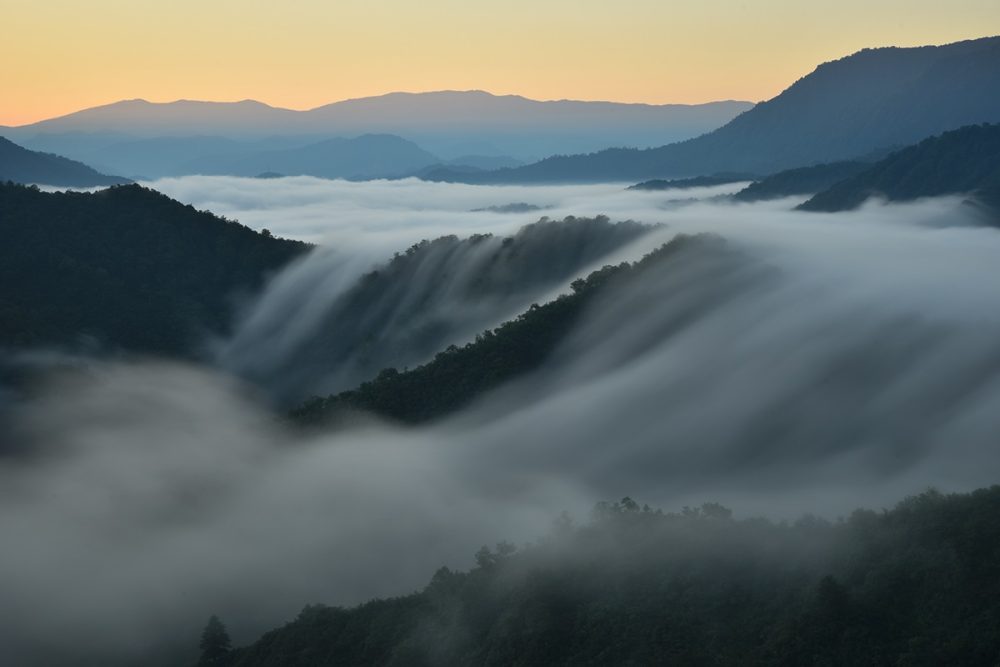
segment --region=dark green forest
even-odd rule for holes
[[[289,413],[296,423],[312,426],[330,424],[358,412],[371,413],[391,420],[413,424],[440,418],[468,404],[485,393],[513,379],[538,369],[572,330],[574,325],[589,303],[600,293],[637,277],[646,269],[667,259],[693,243],[704,242],[704,237],[679,236],[634,264],[608,265],[571,284],[572,292],[540,306],[535,304],[516,318],[478,335],[475,340],[460,347],[452,345],[436,355],[432,361],[412,369],[385,368],[373,379],[363,383],[357,388],[326,397],[314,397]]]
[[[856,510],[848,517],[831,521],[807,515],[791,523],[757,518],[734,519],[731,511],[713,502],[675,512],[655,510],[629,499],[596,505],[589,520],[578,525],[564,514],[544,539],[519,548],[504,541],[476,552],[474,568],[464,573],[441,567],[422,591],[397,598],[377,600],[352,608],[310,604],[292,621],[245,647],[219,651],[229,643],[212,621],[206,631],[213,660],[200,665],[303,667],[334,665],[728,665],[833,666],[898,665],[902,666],[997,665],[1000,651],[1000,486],[964,494],[945,495],[933,490],[908,498],[889,511]]]
[[[926,139],[917,144],[893,153],[870,168],[839,182],[818,194],[800,206],[801,210],[833,212],[854,209],[870,197],[879,196],[891,201],[910,201],[918,198],[954,194],[974,194],[983,189],[996,188],[1000,183],[1000,123],[968,126]]]
[[[258,233],[238,223],[186,206],[154,191],[135,185],[118,186],[92,193],[65,192],[47,193],[34,188],[9,183],[0,185],[0,232],[5,240],[0,246],[0,347],[20,347],[50,345],[190,356],[205,333],[225,331],[240,293],[248,296],[262,286],[267,276],[307,250],[308,245]]]

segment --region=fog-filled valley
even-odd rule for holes
[[[98,1],[85,7],[21,4],[4,11],[0,171],[0,667],[636,666],[915,667],[1000,666],[1000,36],[981,35],[1000,15],[990,3],[853,3],[576,4],[571,12],[542,3],[335,3],[230,7],[180,2],[150,11]]]
[[[151,184],[166,194],[279,236],[299,237],[319,244],[269,277],[253,298],[235,305],[231,330],[209,335],[185,362],[107,349],[95,356],[58,345],[8,350],[5,361],[24,374],[9,395],[4,421],[0,524],[8,540],[0,556],[5,604],[0,641],[21,664],[89,664],[182,662],[207,615],[219,613],[241,645],[293,616],[307,601],[343,605],[417,590],[442,565],[465,570],[479,545],[505,540],[517,545],[543,537],[563,510],[583,519],[596,501],[631,496],[667,510],[718,501],[743,518],[795,519],[808,511],[833,520],[859,507],[882,508],[931,487],[960,493],[996,482],[995,414],[1000,407],[1000,298],[995,289],[1000,235],[958,196],[891,205],[873,200],[855,212],[830,214],[795,211],[804,197],[740,204],[723,197],[744,184],[672,191],[629,191],[623,185],[520,187],[450,185],[411,181],[356,183],[299,178],[270,180],[190,177]],[[545,338],[545,352],[482,389],[460,369],[445,375],[425,374],[416,396],[459,382],[468,399],[428,421],[408,426],[374,412],[321,427],[300,425],[285,410],[305,398],[350,389],[391,366],[417,368],[454,344],[473,359],[494,340],[515,360],[521,345]],[[536,213],[472,212],[514,202],[543,206],[548,223]],[[530,327],[524,336],[482,333],[515,318]],[[53,627],[63,628],[59,644],[50,642]]]

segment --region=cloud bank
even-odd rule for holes
[[[342,290],[382,245],[424,236],[433,228],[455,232],[512,229],[526,221],[518,216],[461,212],[476,206],[522,200],[557,206],[553,215],[605,213],[667,224],[667,227],[608,254],[607,261],[638,257],[679,233],[711,232],[726,240],[703,239],[651,272],[640,282],[595,304],[542,371],[493,393],[451,419],[428,428],[398,429],[376,424],[308,437],[287,432],[252,396],[253,389],[211,369],[144,363],[96,364],[53,380],[40,397],[18,408],[8,434],[33,453],[0,460],[0,643],[23,664],[166,654],[160,643],[192,642],[208,613],[220,613],[242,641],[294,614],[310,600],[344,605],[421,586],[438,565],[467,567],[477,546],[501,539],[525,541],[540,535],[563,508],[580,515],[595,501],[628,495],[671,508],[713,500],[732,505],[740,513],[793,517],[807,510],[835,516],[859,505],[881,506],[933,484],[949,491],[995,483],[997,414],[1000,414],[1000,231],[976,227],[955,198],[894,207],[874,203],[853,214],[817,215],[789,211],[792,201],[735,205],[706,200],[681,204],[670,193],[625,194],[618,188],[543,188],[514,194],[503,188],[375,183],[353,195],[359,213],[351,222],[337,214],[315,232],[327,240],[331,272],[309,273],[307,263],[276,277],[270,295],[314,284],[318,292]],[[282,214],[290,231],[335,199],[289,199],[285,208],[262,209],[235,190],[220,197],[279,233]],[[402,223],[392,223],[386,193],[409,192]],[[260,318],[289,321],[278,297]],[[70,628],[53,644],[52,628]]]

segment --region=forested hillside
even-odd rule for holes
[[[224,629],[215,625],[201,663],[237,667],[315,667],[330,665],[770,665],[794,667],[805,665],[994,666],[1000,656],[1000,510],[1000,486],[965,494],[944,495],[933,490],[905,500],[889,511],[860,510],[834,522],[808,516],[791,523],[752,518],[734,519],[729,509],[713,503],[664,514],[629,499],[596,505],[589,521],[579,526],[563,515],[546,538],[522,549],[503,541],[476,554],[476,566],[466,573],[441,568],[422,591],[404,597],[374,601],[349,609],[318,604],[306,606],[295,620],[243,648],[227,650]]]
[[[152,190],[135,185],[115,187],[93,193],[46,193],[30,187],[0,183],[0,232],[5,240],[0,246],[0,347],[61,346],[191,355],[202,335],[227,329],[237,299],[258,290],[267,276],[307,250],[308,245],[260,234],[236,222],[193,209]]]

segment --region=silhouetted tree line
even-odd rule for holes
[[[52,345],[78,346],[87,342],[100,347],[145,352],[188,354],[205,333],[225,331],[239,294],[248,295],[261,286],[266,276],[305,251],[308,245],[260,234],[236,222],[182,204],[152,190],[135,185],[118,186],[92,193],[66,192],[49,193],[7,182],[0,190],[0,347]]]
[[[806,665],[997,665],[1000,647],[1000,485],[967,494],[944,495],[933,490],[907,499],[888,511],[857,510],[847,518],[832,521],[806,516],[792,523],[753,518],[736,520],[728,509],[712,503],[667,514],[631,500],[598,504],[588,522],[578,526],[564,513],[547,537],[520,550],[505,542],[477,552],[475,568],[463,573],[441,568],[422,591],[399,598],[372,601],[350,609],[320,605],[306,606],[296,619],[246,647],[227,652],[223,665],[243,667],[308,667],[324,665],[772,665],[795,667]]]

